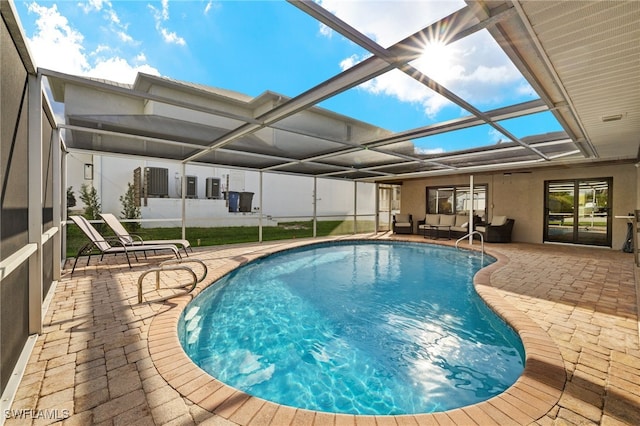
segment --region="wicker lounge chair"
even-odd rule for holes
[[[138,245],[155,245],[170,244],[182,247],[182,248],[187,256],[188,256],[187,248],[192,251],[189,241],[185,239],[167,240],[143,240],[139,235],[133,234],[129,234],[128,232],[117,218],[113,214],[107,213],[99,214],[105,222],[113,231],[122,243],[127,246]]]
[[[78,250],[71,273],[73,274],[79,257],[82,255],[88,255],[87,265],[91,257],[94,253],[94,249],[100,253],[102,259],[105,254],[118,254],[125,253],[130,268],[131,266],[129,253],[133,253],[137,260],[136,252],[143,252],[146,256],[146,251],[170,250],[175,254],[176,258],[181,258],[178,249],[175,245],[168,244],[160,245],[134,245],[128,246],[122,243],[119,239],[115,238],[110,240],[105,239],[86,218],[79,216],[70,216],[70,219],[83,231],[90,241]]]
[[[413,222],[411,214],[397,214],[393,216],[393,232],[399,234],[413,234]]]
[[[476,230],[480,231],[483,234],[485,242],[500,243],[510,243],[512,231],[515,221],[505,216],[494,216],[489,224],[476,226]]]

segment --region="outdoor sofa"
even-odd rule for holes
[[[469,217],[467,214],[426,214],[425,219],[418,221],[418,232],[424,236],[430,235],[434,238],[438,238],[440,236],[446,236],[450,238],[455,237],[463,236],[468,233]]]

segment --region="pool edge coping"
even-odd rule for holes
[[[501,424],[505,422],[529,424],[541,418],[551,410],[559,400],[566,382],[566,372],[559,348],[546,332],[523,312],[506,300],[491,284],[491,274],[509,263],[508,257],[492,247],[485,248],[485,253],[497,258],[495,262],[477,272],[473,280],[476,291],[489,307],[515,329],[522,341],[526,358],[524,371],[514,384],[502,393],[482,402],[442,412],[399,415],[356,415],[322,412],[281,405],[245,393],[221,382],[197,366],[185,353],[178,339],[177,325],[181,314],[188,303],[209,285],[243,264],[264,256],[296,247],[317,244],[313,241],[299,242],[257,251],[250,255],[210,272],[207,283],[200,283],[192,294],[176,297],[165,303],[166,309],[155,316],[149,326],[148,347],[153,364],[166,382],[182,396],[205,410],[238,424],[289,424],[295,417],[299,424],[338,424],[343,421],[376,424],[376,419],[387,422],[392,416],[402,422],[406,421],[419,424],[449,423],[464,424]],[[394,239],[389,241],[417,242],[409,239]],[[364,238],[346,238],[355,241],[372,241]],[[429,240],[428,244],[451,245]]]

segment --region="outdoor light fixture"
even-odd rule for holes
[[[87,180],[93,180],[93,164],[84,163],[84,179]]]
[[[622,119],[624,115],[625,114],[614,114],[616,115],[602,116],[602,121],[605,122],[617,121]]]

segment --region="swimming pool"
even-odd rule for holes
[[[280,404],[322,411],[356,414],[407,414],[443,411],[488,399],[509,387],[522,374],[524,358],[521,340],[476,295],[471,282],[475,272],[483,266],[483,258],[476,253],[422,244],[379,242],[351,242],[315,245],[272,255],[246,265],[228,275],[204,291],[183,312],[178,331],[181,344],[195,363],[221,381],[248,393]]]

